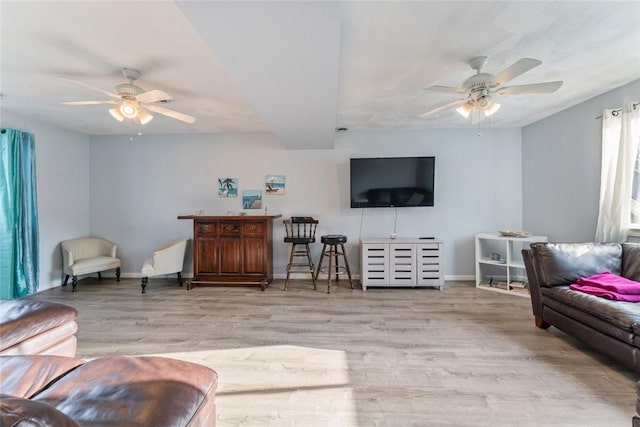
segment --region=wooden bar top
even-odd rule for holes
[[[231,219],[235,220],[263,218],[268,219],[275,219],[283,216],[281,214],[269,215],[258,214],[236,215],[238,214],[230,215],[225,214],[223,215],[200,215],[194,214],[192,215],[180,215],[177,217],[178,219],[201,220],[207,221],[208,220],[218,220]]]

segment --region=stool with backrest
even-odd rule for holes
[[[291,272],[305,272],[310,273],[314,288],[317,289],[315,281],[314,270],[314,266],[311,255],[309,244],[315,242],[315,235],[318,221],[310,217],[301,217],[297,216],[283,221],[285,228],[285,235],[284,242],[292,244],[289,261],[287,268],[287,274],[283,290],[287,290]],[[296,261],[296,258],[305,258],[305,261]]]
[[[321,255],[315,275],[316,281],[321,271],[327,273],[328,279],[327,294],[331,291],[332,276],[335,275],[335,280],[339,281],[339,275],[346,273],[348,277],[351,288],[352,290],[354,288],[350,270],[344,245],[347,241],[346,235],[335,234],[321,236],[321,242],[323,245]],[[322,265],[325,254],[328,258],[329,264],[327,269],[323,269]],[[339,262],[340,255],[342,257],[344,266],[340,266]]]

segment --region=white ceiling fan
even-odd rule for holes
[[[498,111],[501,105],[493,99],[493,95],[535,94],[556,92],[562,85],[562,81],[547,82],[512,86],[502,86],[507,82],[541,64],[540,60],[529,58],[522,58],[511,65],[495,76],[491,74],[481,72],[482,68],[486,65],[488,57],[484,56],[472,58],[468,63],[477,73],[464,81],[461,87],[435,86],[426,87],[422,90],[447,92],[461,94],[465,94],[465,97],[434,108],[420,115],[423,118],[449,108],[458,106],[456,111],[467,119],[472,112],[472,122],[476,123]]]
[[[109,110],[110,114],[117,120],[121,122],[125,119],[129,119],[136,120],[143,125],[149,123],[154,117],[149,111],[161,114],[171,118],[192,124],[196,121],[196,118],[187,114],[165,108],[155,104],[170,102],[173,98],[168,94],[160,90],[156,90],[145,91],[134,83],[140,76],[140,72],[130,68],[122,68],[122,72],[125,78],[129,79],[129,83],[124,83],[116,86],[112,92],[101,89],[85,83],[65,78],[62,79],[84,86],[102,93],[114,99],[89,101],[67,101],[62,103],[66,105],[93,105],[106,104],[117,105]]]

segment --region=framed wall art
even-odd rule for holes
[[[218,197],[238,197],[238,178],[222,177],[218,179]]]
[[[285,195],[285,183],[286,179],[284,175],[275,175],[271,174],[265,176],[265,194],[272,195]]]
[[[262,209],[262,194],[261,190],[244,190],[242,193],[242,209]]]

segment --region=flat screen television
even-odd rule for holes
[[[350,158],[350,184],[351,208],[386,207],[403,207],[434,206],[434,183],[435,157],[396,157],[374,158]]]

